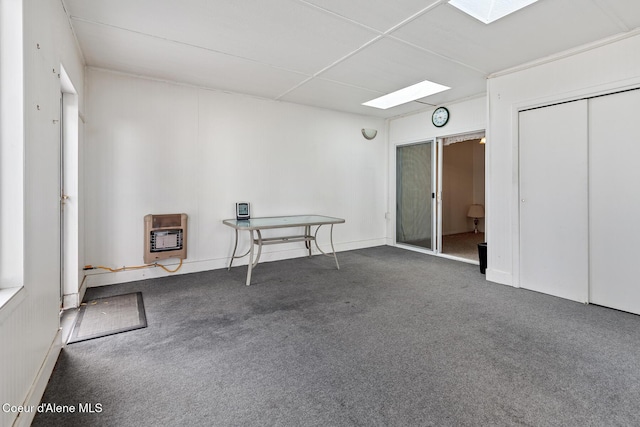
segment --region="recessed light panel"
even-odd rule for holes
[[[538,1],[539,0],[450,0],[448,3],[455,7],[486,24],[488,24]]]
[[[386,109],[422,98],[450,89],[449,87],[425,80],[425,81],[410,86],[388,94],[364,103],[362,105],[373,107],[381,109]]]

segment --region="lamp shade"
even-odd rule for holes
[[[374,139],[376,136],[378,131],[375,129],[371,129],[363,128],[361,131],[365,139],[370,140]]]
[[[478,204],[474,204],[470,206],[467,216],[471,218],[484,218],[485,214],[483,205]]]

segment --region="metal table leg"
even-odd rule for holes
[[[251,277],[254,261],[254,231],[250,229],[250,245],[248,269],[246,282],[246,286],[250,286]]]
[[[333,255],[338,270],[340,269],[338,261],[333,242],[333,224],[331,224],[330,233],[330,242],[332,250],[332,253],[325,253],[319,246],[317,240],[317,235],[321,225],[318,226],[315,232],[314,237],[314,241],[318,251],[324,255],[328,256]]]
[[[235,242],[233,251],[228,268],[228,272],[229,271],[232,265],[233,261],[234,260],[238,244],[238,231],[239,230],[235,229]]]
[[[254,268],[258,265],[262,250],[263,243],[262,238],[261,232],[258,228],[256,231],[258,238],[258,253],[254,262],[253,268]],[[252,239],[252,245],[253,243],[253,237]]]
[[[235,233],[236,233],[235,240],[234,249],[229,263],[228,270],[229,271],[232,266],[233,260],[237,258],[242,258],[248,255],[251,249],[250,247],[244,254],[240,255],[235,255],[237,251],[238,241],[239,241],[238,236],[238,231],[236,228]]]
[[[258,239],[257,240],[258,251],[254,261],[254,244],[256,244],[254,238],[254,231],[250,229],[250,257],[249,261],[246,285],[249,286],[251,278],[252,270],[258,265],[260,258],[263,244],[262,239],[261,232],[258,228],[256,231]]]
[[[340,268],[335,250],[333,242],[333,224],[331,224],[330,233],[330,241],[332,250],[338,271]]]

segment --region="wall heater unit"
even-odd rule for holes
[[[149,214],[144,217],[145,228],[144,247],[144,262],[148,264],[162,259],[175,258],[186,259],[187,255],[187,214],[167,214],[155,215]]]

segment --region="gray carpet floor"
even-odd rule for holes
[[[467,232],[442,236],[442,246],[441,253],[467,259],[474,261],[479,262],[478,244],[484,242],[484,233]],[[422,239],[420,240],[401,242],[409,245],[416,246],[431,250],[432,240],[430,239]]]
[[[442,236],[442,253],[445,254],[459,257],[479,262],[478,244],[485,241],[484,233],[479,233],[470,232],[466,233],[462,233]]]
[[[318,256],[261,264],[254,272],[254,286],[244,286],[246,267],[190,274],[89,289],[86,299],[142,291],[149,324],[146,328],[71,345],[63,349],[42,402],[72,405],[88,402],[101,405],[101,413],[36,414],[34,426],[428,426],[640,426],[640,316],[591,305],[585,305],[529,291],[486,282],[477,266],[390,247],[378,247],[339,253],[341,270],[336,270],[331,258]]]

